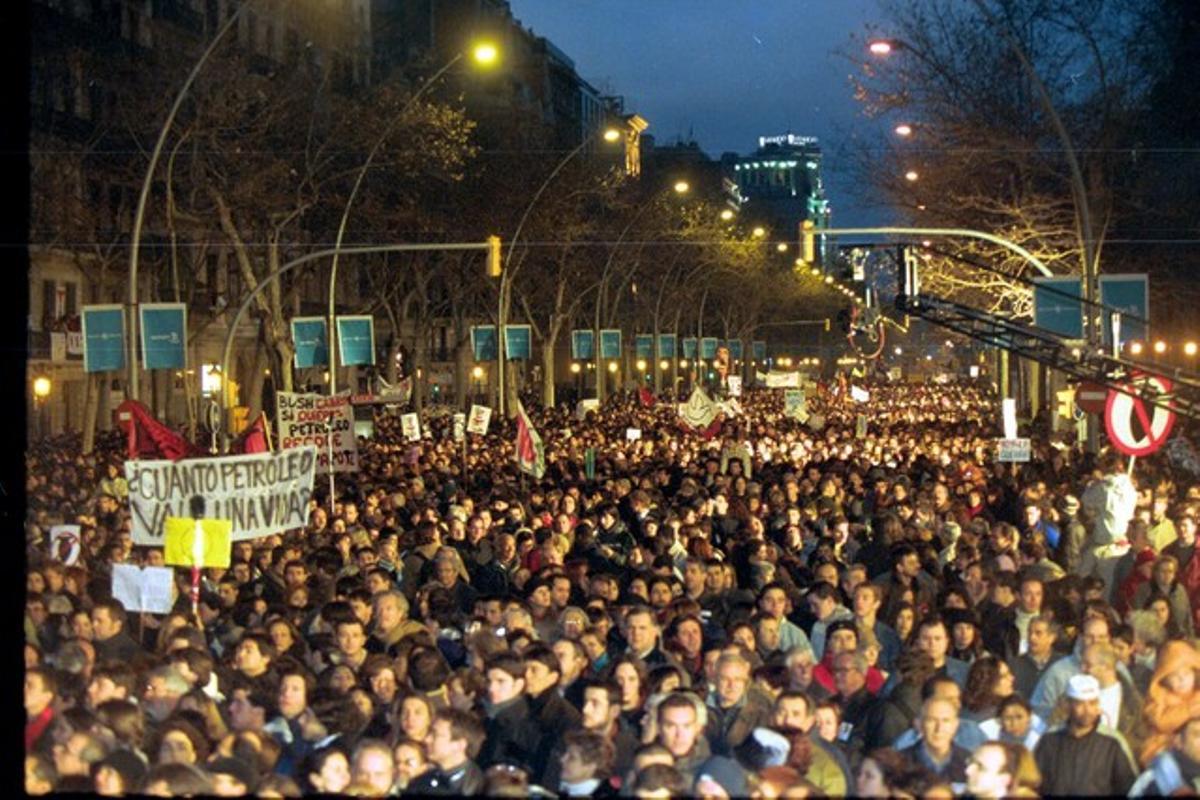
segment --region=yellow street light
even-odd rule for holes
[[[636,366],[639,371],[644,371],[646,367],[646,363],[647,363],[645,359],[638,359],[636,362]]]
[[[811,360],[812,365],[819,365],[820,363],[820,359],[814,356]]]
[[[51,392],[52,388],[52,384],[50,379],[44,376],[40,376],[34,379],[32,386],[34,395],[40,400],[45,399]]]
[[[472,372],[472,376],[477,380],[482,378],[484,373],[483,367],[478,365],[473,368]]]
[[[906,180],[910,182],[914,182],[918,180],[919,176],[918,172],[914,170],[908,170],[904,176]]]
[[[1193,357],[1197,355],[1197,343],[1193,341],[1189,341],[1184,344],[1183,352],[1186,356]]]
[[[818,267],[815,267],[811,268],[810,272],[812,276],[819,276],[820,274],[820,270]]]
[[[1163,340],[1157,340],[1154,345],[1154,350],[1156,354],[1161,354],[1165,353],[1167,349],[1167,343]]]
[[[1136,356],[1142,354],[1144,348],[1143,344],[1139,341],[1135,341],[1130,344],[1130,350],[1131,354]]]
[[[674,191],[678,194],[684,194],[688,192],[690,188],[689,182],[682,180],[678,180],[674,185]]]
[[[912,135],[913,129],[911,125],[904,123],[897,125],[894,129],[894,133],[901,137],[908,137]]]
[[[665,371],[669,369],[670,363],[669,361],[664,359],[665,360],[661,360],[659,364],[660,370]]]
[[[729,221],[733,218],[734,214],[733,210],[726,208],[728,209],[723,209],[720,213],[720,218],[725,221]]]
[[[757,226],[753,229],[752,234],[754,238],[761,238],[766,235],[766,231],[764,227],[760,226]]]
[[[480,42],[473,48],[472,55],[475,61],[480,64],[488,67],[498,59],[499,52],[496,46],[489,42]]]
[[[679,364],[680,368],[687,368],[688,364],[688,360],[680,360]]]
[[[607,142],[615,142],[620,139],[621,135],[617,129],[613,128],[609,128],[604,131],[603,137]]]
[[[579,362],[572,362],[570,366],[570,371],[574,374],[580,373],[581,369]]]
[[[832,275],[826,275],[825,278],[825,283],[828,284],[832,284],[834,279]]]
[[[788,248],[788,244],[784,242],[779,242],[776,246],[777,251],[782,253],[787,252]]]
[[[616,361],[610,361],[608,365],[608,371],[614,373],[618,370],[618,365]]]
[[[870,42],[868,48],[871,53],[878,56],[885,56],[890,54],[894,48],[891,41],[879,39]]]

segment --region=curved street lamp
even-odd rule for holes
[[[335,241],[329,282],[328,331],[330,375],[329,384],[329,396],[335,395],[337,384],[337,349],[335,345],[336,329],[336,309],[335,305],[336,283],[340,254],[350,213],[362,183],[376,156],[398,121],[405,117],[414,104],[436,84],[437,80],[467,55],[467,51],[460,51],[426,81],[407,101],[398,113],[393,115],[368,154],[357,175],[343,211]],[[489,42],[478,42],[471,50],[472,60],[483,67],[491,66],[498,58],[498,49]]]

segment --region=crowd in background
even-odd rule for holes
[[[809,394],[804,422],[785,413],[782,390],[749,389],[739,411],[708,438],[682,428],[673,403],[620,395],[581,419],[566,407],[530,413],[545,446],[546,473],[539,480],[518,471],[511,424],[493,419],[490,433],[455,442],[448,417],[428,420],[420,443],[403,439],[398,413],[378,412],[372,438],[359,441],[360,472],[337,477],[335,498],[318,479],[307,527],[233,544],[230,568],[204,569],[197,613],[189,599],[190,571],[178,568],[179,601],[169,615],[130,614],[111,593],[112,564],[162,565],[162,551],[133,545],[120,439],[106,438],[86,457],[72,437],[34,441],[26,455],[25,788],[29,793],[298,796],[302,794],[707,797],[1154,795],[1200,790],[1200,560],[1196,535],[1200,479],[1155,456],[1129,464],[1111,451],[1088,455],[1068,435],[1037,432],[1026,465],[996,462],[1000,401],[975,383],[868,384],[865,403],[828,388]],[[50,551],[49,529],[64,522],[81,526],[82,552],[70,565]]]

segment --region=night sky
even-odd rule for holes
[[[538,35],[546,37],[576,62],[576,72],[603,92],[625,96],[627,112],[637,112],[651,122],[649,131],[662,144],[694,138],[709,156],[717,159],[723,151],[749,153],[756,149],[758,136],[787,133],[818,136],[824,153],[824,173],[835,226],[888,223],[886,210],[865,207],[850,191],[849,176],[839,171],[839,147],[852,135],[874,137],[881,124],[860,117],[847,78],[853,66],[832,51],[847,44],[852,31],[861,33],[868,22],[879,22],[874,0],[509,0],[515,17]]]

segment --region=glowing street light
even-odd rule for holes
[[[788,244],[784,242],[779,242],[776,246],[777,251],[782,253],[787,252],[788,248]]]
[[[893,43],[887,40],[879,39],[870,42],[868,46],[869,52],[878,56],[885,56],[890,54],[893,50]]]
[[[609,128],[604,131],[603,138],[608,142],[616,142],[621,136],[620,132],[614,128]]]
[[[1197,355],[1197,343],[1193,341],[1189,341],[1184,344],[1183,351],[1186,356],[1193,357]]]
[[[472,52],[472,56],[477,63],[487,66],[493,64],[498,58],[499,52],[496,46],[489,42],[480,42],[474,48]]]
[[[1166,352],[1167,348],[1167,343],[1163,340],[1159,340],[1154,343],[1154,350],[1156,354],[1162,354]]]
[[[760,226],[757,226],[753,229],[752,234],[754,238],[761,238],[766,235],[766,231],[764,227]]]
[[[481,379],[483,377],[484,371],[482,367],[477,365],[473,368],[472,373],[473,378],[477,380]]]
[[[579,374],[581,371],[581,365],[577,362],[571,362],[570,369],[571,373],[575,374]]]
[[[894,129],[894,133],[901,137],[908,137],[912,135],[913,129],[911,125],[904,123],[897,125]]]
[[[910,182],[914,182],[918,180],[919,176],[918,172],[914,170],[908,170],[904,176],[906,180]]]
[[[678,180],[674,185],[674,191],[678,194],[684,194],[688,192],[690,188],[689,182],[682,180]]]
[[[659,366],[660,370],[664,371],[668,370],[670,366],[670,362],[666,359],[660,360]]]
[[[644,371],[647,363],[645,359],[638,359],[636,362],[636,366],[639,372]]]
[[[618,365],[616,361],[610,361],[608,365],[608,371],[612,373],[617,373]]]
[[[723,209],[720,213],[720,218],[724,221],[729,221],[733,219],[734,213],[732,210],[727,208],[728,209]]]
[[[51,381],[48,377],[40,376],[33,380],[32,388],[34,396],[40,400],[44,400],[51,393],[52,385]]]

